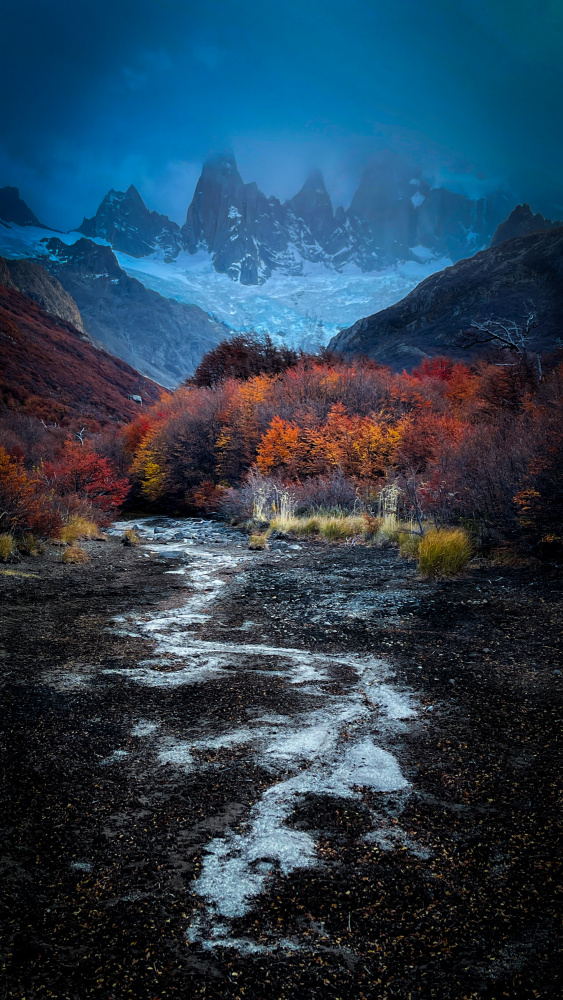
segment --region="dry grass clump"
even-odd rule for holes
[[[342,540],[369,534],[372,529],[363,515],[324,515],[320,514],[303,517],[283,517],[275,518],[271,523],[271,529],[295,535],[299,537],[316,536],[324,537],[330,541]]]
[[[283,517],[281,516],[273,519],[270,523],[270,528],[279,532],[286,533],[291,533],[300,536],[305,536],[319,533],[320,523],[320,518],[311,516],[306,517],[288,516]]]
[[[78,539],[85,538],[89,539],[96,538],[99,534],[99,529],[97,524],[83,517],[77,516],[72,516],[66,525],[61,529],[60,536],[60,540],[69,544],[73,544]]]
[[[132,529],[127,529],[123,534],[121,539],[122,543],[126,546],[136,546],[140,544],[140,539],[137,533]]]
[[[19,538],[18,537],[17,547],[18,551],[24,555],[37,556],[41,554],[42,548],[38,541],[32,533],[26,533]]]
[[[13,536],[9,533],[0,535],[0,560],[7,563],[15,554],[15,548]]]
[[[399,535],[401,531],[401,526],[394,514],[387,514],[381,519],[378,530],[377,535],[378,542],[396,544],[399,542]]]
[[[367,534],[367,527],[365,518],[361,515],[347,515],[349,516],[339,517],[335,516],[322,518],[320,530],[321,535],[331,541],[341,540],[363,536]]]
[[[82,564],[90,562],[87,552],[82,547],[75,543],[73,543],[66,548],[62,556],[62,562],[66,564]]]
[[[401,556],[405,558],[418,558],[420,545],[422,539],[421,536],[407,531],[398,531],[398,537],[399,551]]]
[[[420,572],[425,576],[452,576],[463,571],[472,554],[472,546],[471,541],[466,531],[460,528],[454,529],[432,529],[421,540],[418,553]]]
[[[267,546],[267,534],[252,534],[249,539],[249,549],[255,551],[264,550]]]

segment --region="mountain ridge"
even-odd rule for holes
[[[377,271],[404,260],[418,260],[416,249],[423,249],[422,260],[429,256],[459,259],[489,243],[498,225],[506,218],[510,204],[509,196],[499,191],[479,200],[435,186],[406,164],[390,156],[365,169],[347,212],[341,206],[335,210],[319,169],[309,175],[297,194],[283,202],[273,196],[267,197],[254,182],[244,182],[232,153],[221,154],[205,161],[182,227],[158,212],[150,212],[133,184],[124,192],[111,190],[103,199],[94,217],[84,220],[78,228],[86,237],[106,239],[115,249],[139,258],[160,252],[170,262],[184,249],[192,255],[202,251],[209,254],[216,270],[243,284],[262,284],[277,270],[287,275],[300,275],[306,263],[319,264],[338,271],[350,264],[363,272]]]
[[[72,296],[63,288],[62,284],[39,263],[25,258],[11,259],[0,257],[0,285],[10,288],[14,288],[36,302],[48,313],[57,318],[70,323],[82,334],[86,333],[80,312]]]
[[[0,369],[0,412],[21,412],[63,425],[70,420],[94,421],[99,424],[128,421],[138,415],[139,404],[134,397],[149,405],[160,399],[161,387],[143,376],[124,361],[95,346],[70,323],[55,317],[19,290],[2,284],[0,288],[0,344],[3,364]]]
[[[540,213],[533,214],[529,204],[524,203],[515,207],[508,218],[498,226],[489,245],[493,247],[509,239],[540,231],[563,227],[563,221],[552,221],[543,217]]]
[[[123,359],[146,376],[169,388],[173,388],[194,370],[203,354],[230,334],[228,327],[212,318],[199,307],[175,301],[145,287],[140,281],[127,275],[119,265],[111,247],[97,244],[84,236],[71,246],[54,236],[43,241],[48,254],[40,258],[45,268],[54,275],[76,302],[88,333],[115,355]]]
[[[414,366],[425,356],[446,354],[459,358],[470,356],[458,345],[459,335],[474,323],[495,318],[521,322],[532,307],[538,324],[530,339],[530,349],[536,352],[553,349],[563,327],[563,227],[513,238],[486,249],[427,278],[395,305],[358,321],[329,341],[329,349],[346,354],[362,354],[397,368]]]

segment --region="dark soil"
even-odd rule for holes
[[[283,563],[258,553],[231,602],[228,589],[208,638],[251,619],[255,633],[244,640],[332,652],[369,651],[394,663],[398,680],[418,692],[423,712],[401,741],[401,767],[414,788],[411,795],[365,793],[364,801],[307,796],[291,817],[295,828],[317,831],[322,866],[281,878],[240,923],[240,934],[269,932],[310,942],[310,949],[251,955],[197,949],[185,939],[190,916],[203,903],[190,889],[207,841],[241,818],[272,779],[258,769],[249,770],[236,748],[194,777],[166,768],[158,781],[140,765],[121,769],[101,764],[115,745],[132,746],[131,723],[157,709],[172,733],[202,714],[235,721],[253,696],[274,712],[288,696],[277,679],[233,674],[232,682],[158,691],[104,678],[101,669],[133,666],[147,654],[148,641],[118,635],[108,629],[112,615],[181,601],[182,578],[164,575],[168,563],[113,541],[87,544],[93,559],[88,565],[62,566],[57,551],[0,572],[3,611],[0,641],[6,729],[3,807],[4,996],[20,1000],[214,998],[289,1000],[423,997],[439,1000],[551,1000],[559,995],[557,822],[563,617],[560,571],[476,567],[456,581],[425,583],[392,550],[310,543]],[[363,841],[374,809],[391,838],[397,822],[422,849],[416,854],[401,842],[391,850]],[[371,607],[364,617],[344,617],[330,611],[328,581],[336,575],[351,601]],[[44,679],[80,668],[93,670],[93,684],[72,691]]]

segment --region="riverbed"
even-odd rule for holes
[[[553,996],[552,955],[556,938],[555,873],[556,736],[560,707],[561,586],[558,573],[478,566],[454,583],[425,583],[393,549],[276,539],[265,552],[249,552],[245,536],[220,522],[151,517],[115,525],[107,542],[87,542],[91,562],[84,566],[62,566],[57,549],[2,576],[4,681],[9,714],[5,884],[10,890],[6,994],[10,997],[276,997],[480,997]],[[143,543],[128,549],[120,541],[124,528],[135,528]]]

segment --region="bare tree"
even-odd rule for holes
[[[499,319],[493,317],[480,322],[474,321],[470,328],[460,334],[457,345],[466,350],[478,345],[491,344],[501,350],[506,351],[515,356],[515,361],[499,363],[509,365],[523,363],[526,367],[530,368],[536,363],[536,359],[531,358],[528,345],[532,330],[539,325],[536,313],[530,304],[527,314],[521,322],[515,320],[503,318]],[[536,355],[540,381],[542,376],[540,356]]]

